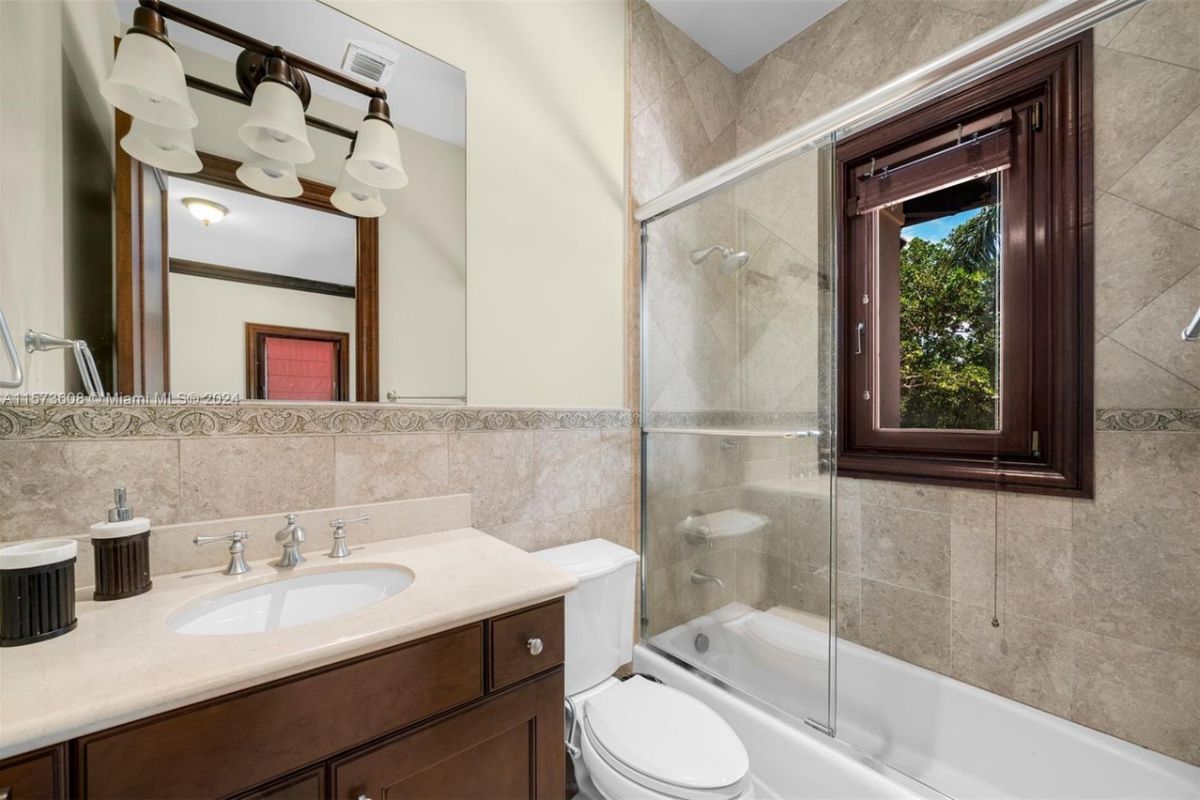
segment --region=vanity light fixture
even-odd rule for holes
[[[198,125],[199,119],[188,98],[185,74],[179,57],[167,37],[165,23],[156,0],[144,0],[134,13],[132,26],[120,42],[111,74],[101,88],[101,93],[108,102],[137,119],[167,128],[190,129]]]
[[[189,129],[165,128],[134,117],[130,130],[120,141],[121,148],[135,159],[151,166],[174,173],[195,173],[201,171],[203,165],[195,150],[192,133]]]
[[[216,202],[202,198],[194,197],[187,197],[182,199],[182,203],[193,217],[202,222],[205,227],[223,220],[228,213],[228,208]]]
[[[308,163],[316,157],[308,139],[304,112],[312,95],[304,73],[288,64],[282,48],[275,48],[274,54],[266,57],[249,50],[243,51],[237,60],[237,73],[239,84],[245,94],[252,97],[249,117],[238,131],[239,139],[255,152],[270,158],[295,164]]]
[[[350,156],[345,165],[345,170],[358,181],[380,189],[399,189],[406,185],[409,179],[403,167],[397,134],[390,119],[390,110],[383,89],[376,88],[369,103],[368,113],[359,127]]]
[[[131,28],[121,40],[112,72],[101,91],[106,100],[134,118],[130,131],[121,141],[122,150],[141,162],[172,172],[191,173],[203,169],[189,131],[200,122],[188,99],[189,87],[251,106],[249,116],[238,132],[238,137],[253,153],[236,171],[237,178],[249,188],[271,196],[289,198],[303,194],[295,165],[311,162],[316,156],[307,136],[308,125],[355,141],[332,202],[346,213],[362,217],[377,217],[386,211],[378,190],[403,188],[408,182],[384,89],[363,84],[352,77],[161,0],[139,0]],[[185,73],[178,55],[166,35],[166,19],[243,48],[236,62],[237,91]],[[304,115],[311,99],[310,74],[369,98],[368,112],[356,132]]]
[[[276,197],[291,198],[302,194],[303,190],[297,176],[295,164],[255,154],[239,166],[235,173],[238,180],[248,187],[260,193]]]
[[[367,218],[380,217],[386,210],[379,189],[361,182],[350,174],[344,165],[337,187],[331,196],[330,201],[335,208],[351,216]],[[350,156],[346,156],[348,164]]]

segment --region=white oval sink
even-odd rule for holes
[[[413,574],[405,568],[377,566],[349,568],[297,575],[231,591],[193,603],[172,614],[168,619],[168,627],[176,633],[191,635],[215,635],[260,633],[289,628],[341,616],[389,598],[410,586],[414,579]]]

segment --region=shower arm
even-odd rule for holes
[[[1191,342],[1200,341],[1200,310],[1199,308],[1190,322],[1183,330],[1180,337],[1185,341]]]
[[[77,367],[86,391],[89,397],[104,397],[104,390],[94,358],[86,341],[82,339],[74,340],[34,331],[30,329],[25,332],[25,348],[28,353],[43,352],[59,349],[68,349],[73,351]]]

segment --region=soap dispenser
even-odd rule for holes
[[[114,507],[109,509],[106,522],[96,523],[89,528],[94,554],[95,576],[94,599],[98,601],[116,600],[144,593],[151,588],[149,553],[150,522],[148,518],[135,516],[127,505],[126,490],[118,487],[114,492]]]

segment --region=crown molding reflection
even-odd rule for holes
[[[116,403],[82,403],[78,404],[33,404],[0,406],[0,438],[26,440],[207,437],[220,436],[333,435],[490,431],[612,429],[629,429],[635,425],[635,414],[625,409],[576,409],[406,406],[353,404],[288,404],[272,403],[127,405]]]

